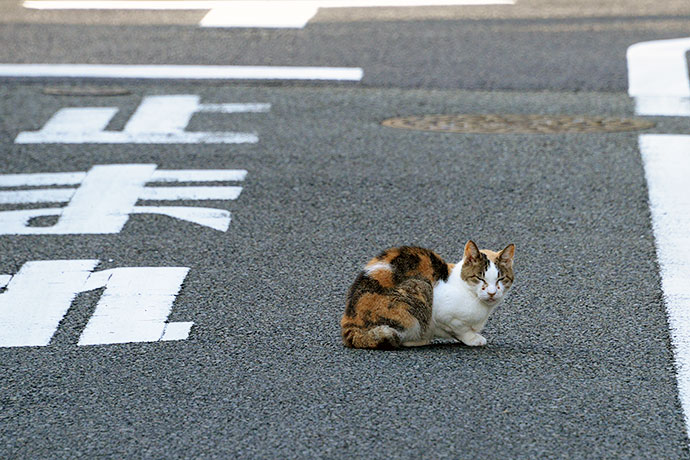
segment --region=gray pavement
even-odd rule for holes
[[[93,308],[93,294],[79,296],[49,348],[1,349],[4,456],[26,458],[98,456],[289,458],[467,458],[577,458],[628,457],[681,458],[686,456],[684,427],[677,396],[635,133],[564,135],[461,135],[397,130],[380,126],[379,121],[393,115],[427,112],[503,112],[518,107],[526,113],[631,115],[631,103],[625,95],[374,90],[346,88],[174,87],[135,85],[131,97],[73,99],[42,95],[37,86],[5,85],[2,113],[12,113],[4,134],[17,132],[16,120],[34,119],[41,125],[46,115],[65,104],[134,106],[143,94],[198,92],[209,102],[270,102],[273,110],[241,120],[257,129],[261,140],[256,146],[15,146],[3,135],[8,172],[81,171],[96,163],[155,162],[162,168],[243,168],[249,171],[241,197],[233,203],[215,203],[234,213],[230,231],[223,233],[164,217],[134,216],[118,236],[3,236],[2,272],[14,273],[25,260],[96,257],[107,262],[98,268],[125,266],[187,266],[192,267],[169,320],[195,320],[190,339],[182,342],[80,347],[73,345]],[[384,246],[413,243],[433,247],[450,260],[459,259],[463,242],[470,237],[495,248],[512,240],[518,246],[517,283],[511,296],[487,326],[488,347],[482,351],[449,344],[395,352],[355,351],[341,347],[337,325],[347,288],[361,263]],[[231,116],[206,120],[214,130],[226,129]],[[661,118],[655,132],[665,132],[666,121]]]
[[[574,32],[545,32],[534,29],[559,25],[558,19],[537,20],[523,8],[496,19],[494,8],[477,9],[473,21],[451,18],[345,22],[346,11],[329,12],[302,31],[221,31],[182,26],[79,26],[38,23],[3,3],[17,18],[0,28],[0,46],[0,62],[175,63],[362,66],[366,74],[362,84],[250,84],[214,82],[116,82],[132,94],[113,97],[46,96],[41,90],[60,81],[0,81],[1,174],[84,171],[97,164],[156,163],[160,169],[247,169],[242,193],[236,201],[182,201],[176,204],[229,209],[233,219],[226,233],[160,215],[133,215],[120,233],[108,235],[0,236],[0,273],[14,274],[28,260],[100,259],[99,269],[145,266],[191,267],[168,320],[195,322],[187,341],[78,347],[76,343],[102,291],[79,293],[48,347],[0,348],[0,458],[491,458],[688,458],[688,442],[679,401],[636,132],[597,134],[455,134],[397,130],[379,125],[387,117],[435,113],[502,113],[633,116],[633,103],[626,94],[625,48],[633,42],[679,35],[681,30],[586,30],[613,20],[586,20],[571,11]],[[347,289],[363,262],[387,246],[414,243],[432,248],[449,260],[457,260],[468,237],[489,248],[516,243],[516,281],[511,294],[486,327],[487,347],[480,350],[443,342],[424,348],[384,352],[345,349],[340,342],[338,325]],[[195,114],[187,131],[257,131],[260,142],[252,145],[15,145],[18,132],[39,129],[62,107],[119,107],[108,129],[121,130],[144,96],[197,93],[205,103],[259,102],[272,104],[268,114]],[[652,133],[690,133],[683,118],[656,118]],[[659,16],[676,6],[678,22],[687,17],[684,3],[659,5]],[[605,13],[629,25],[619,1]],[[634,2],[638,10],[656,16],[649,2]],[[548,10],[554,18],[566,15],[562,7]],[[49,50],[45,37],[59,38]]]
[[[632,44],[643,41],[687,36],[690,30],[690,5],[686,2],[613,2],[604,8],[599,1],[560,2],[519,0],[515,6],[490,6],[486,7],[322,9],[304,29],[203,29],[196,26],[204,12],[35,11],[5,7],[4,16],[17,18],[0,29],[0,59],[4,63],[61,63],[257,65],[294,65],[362,67],[365,72],[362,84],[371,87],[462,89],[481,90],[627,91],[626,49]],[[112,25],[90,24],[87,19],[96,17]],[[176,18],[185,23],[181,26],[168,24]],[[59,24],[37,22],[48,17]],[[140,21],[152,21],[150,27],[142,27]]]

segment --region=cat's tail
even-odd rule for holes
[[[392,327],[385,325],[381,325],[366,329],[358,326],[350,325],[352,326],[344,326],[342,330],[342,336],[344,344],[349,347],[354,348],[383,349],[393,349],[401,346],[401,339],[399,333]]]

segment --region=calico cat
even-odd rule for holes
[[[387,250],[368,262],[355,280],[348,293],[346,309],[341,321],[343,343],[348,347],[359,348],[391,349],[403,346],[420,346],[428,344],[435,338],[454,339],[470,346],[484,346],[487,340],[479,334],[497,305],[501,302],[513,283],[513,261],[515,246],[511,243],[501,251],[480,250],[471,239],[465,245],[463,259],[459,264],[448,264],[434,252],[426,248],[404,246]]]

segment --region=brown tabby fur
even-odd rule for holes
[[[447,263],[433,251],[418,247],[403,246],[386,250],[368,262],[365,271],[361,271],[348,292],[346,310],[341,322],[343,343],[348,347],[361,348],[376,348],[387,349],[400,347],[400,339],[396,336],[378,336],[371,331],[378,326],[386,326],[400,330],[418,326],[423,330],[429,327],[432,312],[433,286],[440,280],[446,281],[453,266]],[[376,267],[376,264],[388,264],[392,269],[380,269],[367,272],[367,267]]]

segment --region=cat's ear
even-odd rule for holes
[[[502,250],[499,254],[498,259],[501,264],[508,267],[512,266],[513,259],[515,252],[515,245],[511,243]]]
[[[480,259],[480,255],[479,250],[477,246],[472,240],[468,240],[465,246],[464,251],[463,259],[465,264],[469,264],[475,262]]]

